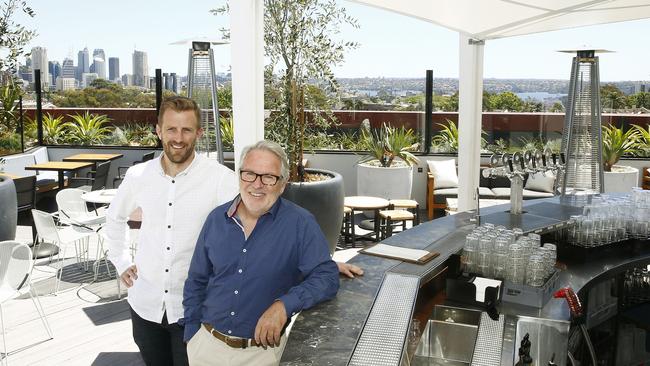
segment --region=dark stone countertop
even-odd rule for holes
[[[300,313],[291,329],[290,336],[281,361],[281,365],[344,365],[348,363],[383,280],[384,274],[388,272],[416,275],[426,282],[443,267],[449,256],[462,248],[465,235],[473,228],[472,212],[464,212],[424,223],[389,238],[384,243],[399,246],[441,252],[440,256],[424,265],[412,264],[395,260],[360,254],[349,261],[364,268],[364,276],[353,279],[341,278],[341,286],[336,298]],[[564,262],[559,276],[557,288],[571,286],[580,296],[594,283],[600,279],[623,271],[634,266],[650,262],[650,246],[645,242],[630,242],[619,246],[611,247],[590,259]],[[481,221],[518,225],[528,231],[533,231],[544,225],[560,223],[581,209],[560,204],[559,198],[524,201],[524,217],[513,217],[505,213],[510,205],[494,206],[481,211]],[[516,314],[566,320],[570,318],[568,308],[564,301],[552,299],[541,309],[512,304],[501,304],[499,310],[506,314]]]

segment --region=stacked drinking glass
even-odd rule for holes
[[[466,237],[461,259],[463,265],[466,272],[478,274],[487,277],[503,279],[516,284],[526,284],[532,286],[542,286],[547,278],[553,274],[556,258],[556,248],[554,244],[545,244],[541,246],[540,236],[532,233],[524,237],[522,229],[509,230],[502,226],[495,226],[491,224],[486,224],[476,228]]]

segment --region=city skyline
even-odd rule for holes
[[[27,48],[40,46],[48,49],[48,59],[61,62],[66,56],[78,64],[77,53],[85,47],[91,51],[102,47],[107,58],[120,57],[120,74],[132,74],[132,55],[134,50],[142,50],[148,53],[148,74],[153,75],[153,69],[160,68],[165,72],[187,75],[187,46],[169,45],[181,39],[204,37],[211,39],[220,39],[219,28],[227,26],[227,17],[210,15],[209,10],[218,7],[223,1],[211,2],[200,0],[180,7],[164,2],[143,1],[126,3],[120,0],[104,5],[81,3],[64,0],[54,3],[43,0],[29,2],[36,12],[36,18],[20,20],[29,28],[35,29],[39,34]],[[646,61],[650,55],[650,51],[640,46],[635,35],[649,33],[650,19],[587,27],[487,41],[485,48],[484,78],[569,79],[571,55],[555,52],[562,49],[572,49],[585,44],[615,51],[601,56],[601,81],[648,80],[650,76]],[[341,78],[362,77],[423,77],[426,69],[433,69],[435,77],[458,77],[458,33],[426,22],[350,2],[339,0],[351,16],[357,18],[361,27],[357,30],[350,27],[341,30],[341,37],[346,40],[359,42],[361,47],[346,54],[346,63],[334,69],[336,76]],[[228,72],[230,46],[215,46],[216,73]],[[64,13],[75,18],[74,22],[62,23],[54,21]],[[98,22],[95,15],[99,13],[106,22]],[[129,8],[129,12],[118,11]]]

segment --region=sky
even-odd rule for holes
[[[87,46],[91,54],[94,48],[103,48],[108,57],[120,57],[120,74],[132,73],[132,54],[134,49],[147,52],[151,76],[155,68],[186,75],[189,45],[169,45],[173,42],[194,37],[220,38],[219,28],[228,25],[228,17],[211,15],[209,10],[223,4],[222,0],[192,0],[181,3],[168,0],[114,0],[101,2],[70,0],[32,0],[28,3],[36,12],[35,18],[18,17],[19,21],[38,33],[29,46],[47,47],[48,59],[62,62],[63,58],[71,57],[77,65],[77,52]],[[583,44],[616,52],[600,55],[600,81],[650,80],[650,49],[642,42],[650,32],[650,19],[551,32],[486,41],[484,52],[484,78],[569,79],[572,55],[555,52],[564,49],[573,49]],[[426,69],[432,69],[435,77],[458,77],[458,34],[439,26],[419,20],[343,0],[338,1],[359,23],[361,28],[344,27],[340,35],[343,39],[360,43],[360,47],[347,53],[345,62],[334,69],[336,77],[424,77]],[[215,46],[216,72],[227,72],[230,64],[230,46]]]

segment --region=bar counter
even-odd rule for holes
[[[361,254],[349,261],[364,268],[364,276],[353,279],[341,278],[341,286],[336,298],[299,314],[293,326],[280,365],[400,365],[405,352],[409,327],[411,319],[429,315],[433,305],[445,303],[444,280],[448,257],[462,249],[465,236],[476,225],[474,212],[468,211],[426,222],[382,241],[387,244],[439,252],[440,256],[423,265]],[[582,299],[591,285],[601,279],[621,273],[630,268],[650,263],[650,246],[645,242],[633,242],[606,248],[604,255],[592,258],[587,261],[559,261],[560,272],[556,288],[570,286]],[[508,215],[509,205],[494,206],[481,210],[481,221],[521,228],[526,232],[541,232],[563,224],[581,209],[561,204],[558,197],[524,202],[524,214]],[[570,320],[569,310],[564,300],[551,299],[542,309],[502,302],[498,309],[503,315],[522,315],[561,320]],[[502,364],[512,364],[512,338],[504,337]],[[415,281],[415,290],[410,288]]]

